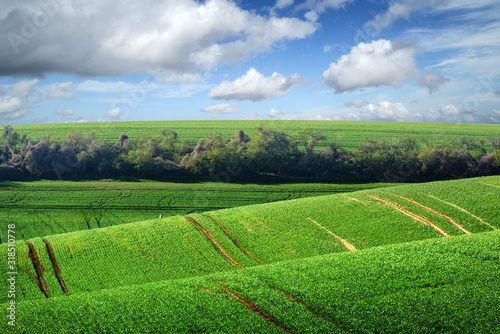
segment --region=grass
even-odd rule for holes
[[[367,195],[371,195],[391,201],[403,200],[391,194],[398,193],[408,197],[419,194],[416,200],[425,195],[436,194],[442,199],[426,204],[437,212],[446,212],[460,225],[469,227],[468,223],[476,219],[471,214],[484,220],[475,222],[475,229],[470,228],[474,233],[494,230],[500,228],[500,218],[497,214],[498,199],[497,188],[483,183],[497,184],[500,176],[462,180],[438,182],[376,189],[247,206],[195,214],[191,214],[187,217],[177,216],[44,237],[50,243],[62,277],[71,295],[137,284],[190,277],[228,271],[240,271],[245,268],[341,252],[351,252],[344,242],[360,251],[373,247],[443,237],[427,225]],[[50,261],[46,245],[39,237],[28,240],[34,245],[42,264],[46,269],[43,274],[50,294],[63,295],[63,291]],[[414,204],[406,202],[397,204],[405,210],[426,218],[453,236],[465,234],[441,217],[426,211]],[[26,254],[18,252],[19,278],[31,286],[30,291],[38,291],[32,295],[21,295],[18,299],[46,299],[33,278],[33,266],[30,276],[27,271]],[[456,195],[476,186],[482,190],[480,197],[490,198],[490,205],[470,207],[477,199]],[[453,202],[456,206],[468,208],[469,216],[463,216],[464,212],[453,207],[457,215],[446,211],[450,205],[442,201]],[[0,267],[7,258],[7,246],[0,246]],[[450,186],[455,192],[441,192]],[[0,301],[6,302],[6,295]]]
[[[14,126],[22,135],[26,134],[30,137],[37,138],[49,134],[54,138],[65,138],[70,131],[77,130],[83,133],[96,132],[96,137],[112,141],[117,140],[120,134],[127,134],[131,139],[136,139],[142,136],[150,138],[158,134],[161,130],[166,128],[174,130],[178,133],[180,142],[187,140],[194,144],[200,138],[217,131],[227,138],[231,136],[238,130],[243,130],[251,136],[255,135],[257,127],[270,127],[284,130],[290,135],[306,128],[318,130],[332,140],[342,139],[343,146],[349,150],[356,148],[358,143],[373,139],[401,138],[410,135],[422,141],[427,140],[437,142],[447,137],[458,138],[464,136],[479,139],[486,139],[498,136],[500,126],[487,124],[459,124],[425,123],[373,122],[341,121],[238,121],[156,121],[154,122],[119,122],[97,123],[64,124],[20,125]]]
[[[146,181],[140,182],[116,182],[94,181],[75,182],[71,181],[35,181],[33,182],[0,182],[0,224],[16,223],[16,238],[26,240],[31,238],[110,226],[144,220],[158,218],[161,212],[163,217],[215,210],[240,206],[316,196],[389,186],[389,183],[351,184],[335,184],[317,183],[283,184],[217,183],[213,182],[197,183],[174,183]],[[7,238],[7,229],[1,229],[0,238],[4,243]]]
[[[4,322],[0,325],[5,333],[77,333],[92,332],[191,333],[195,332],[226,333],[493,333],[500,331],[499,308],[500,292],[500,231],[378,247],[362,251],[327,255],[193,278],[128,286],[65,297],[20,302],[17,306],[17,325],[14,331]]]

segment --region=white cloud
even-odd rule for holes
[[[73,110],[69,109],[67,110],[61,109],[63,108],[59,108],[55,110],[54,113],[61,116],[61,118],[66,118],[72,115],[73,115]]]
[[[19,109],[23,106],[23,102],[21,98],[17,97],[7,96],[9,97],[4,97],[0,98],[0,114],[7,114],[15,111]]]
[[[121,112],[120,107],[118,107],[113,109],[112,109],[106,112],[105,117],[112,119],[118,119],[120,116]]]
[[[274,108],[271,108],[267,114],[266,117],[267,120],[277,120],[281,119],[278,117],[285,114],[285,112],[281,111],[277,112]]]
[[[426,87],[428,89],[429,93],[432,93],[438,90],[441,85],[449,81],[449,79],[441,75],[432,72],[426,71],[424,71],[417,76],[417,85],[422,87]]]
[[[171,80],[193,80],[193,76],[200,72],[214,70],[218,65],[242,61],[257,53],[268,52],[279,42],[307,37],[318,29],[318,25],[312,22],[291,17],[260,16],[256,12],[244,10],[231,0],[210,0],[204,1],[188,0],[166,1],[149,0],[130,2],[115,0],[92,1],[84,3],[72,1],[56,1],[56,7],[48,17],[49,23],[28,37],[23,36],[24,17],[29,19],[41,11],[36,2],[29,0],[19,0],[0,10],[0,36],[6,36],[0,46],[0,75],[11,75],[26,74],[35,75],[55,72],[91,76],[113,76],[131,73],[144,73],[149,66],[156,65],[172,74]],[[287,1],[280,3],[283,7]]]
[[[385,28],[389,27],[396,21],[403,19],[409,20],[411,13],[425,10],[425,15],[434,14],[439,14],[446,11],[465,11],[466,13],[461,19],[472,18],[477,12],[473,10],[482,9],[486,11],[481,13],[480,17],[484,17],[488,15],[491,10],[490,6],[499,4],[497,0],[480,0],[476,1],[460,0],[447,1],[439,0],[402,0],[400,1],[390,1],[391,4],[385,12],[377,14],[373,19],[364,24],[364,29],[365,33],[374,36],[378,34]]]
[[[446,116],[458,116],[460,113],[458,109],[452,104],[445,104],[441,105],[441,112]]]
[[[328,44],[326,44],[323,49],[323,50],[325,53],[329,52],[332,48],[332,46]]]
[[[353,0],[306,0],[295,8],[298,10],[313,10],[318,13],[322,13],[330,9],[338,9],[343,7]]]
[[[357,113],[352,113],[348,115],[347,119],[378,121],[376,120],[391,121],[415,121],[419,115],[415,115],[410,112],[402,103],[392,103],[385,101],[381,101],[378,105],[370,104],[361,108],[361,111]]]
[[[50,91],[45,93],[45,98],[56,99],[66,99],[71,98],[75,96],[74,92],[75,86],[70,80],[69,82],[64,82],[57,84],[54,91],[50,92]]]
[[[280,73],[274,73],[269,77],[265,77],[254,68],[251,68],[246,74],[232,82],[228,81],[224,81],[209,91],[208,97],[215,99],[232,100],[241,100],[260,101],[269,98],[276,98],[288,93],[291,89],[296,88],[307,80],[303,77],[296,74],[285,78]]]
[[[12,84],[10,88],[11,96],[16,97],[25,98],[31,95],[35,91],[35,87],[38,83],[38,79],[33,79],[31,80],[23,80],[14,84]]]
[[[492,123],[500,123],[500,110],[497,110],[493,109],[491,113],[489,118]]]
[[[346,107],[351,107],[360,108],[369,103],[367,101],[363,99],[355,99],[353,100],[344,102],[344,105],[348,106]]]
[[[323,76],[325,81],[329,86],[334,88],[336,93],[340,93],[366,87],[374,87],[382,85],[387,85],[395,87],[400,87],[417,73],[415,61],[415,51],[413,45],[403,44],[397,44],[387,40],[382,39],[368,43],[361,43],[351,49],[351,53],[343,56],[335,63],[331,63],[329,69],[324,72]]]
[[[4,117],[5,120],[15,120],[23,117],[31,113],[31,108],[27,107],[29,108],[22,109],[12,113],[6,114]]]
[[[293,4],[294,0],[277,0],[275,6],[274,4],[274,8],[282,9],[287,7]]]
[[[200,109],[200,111],[215,114],[222,114],[235,113],[240,111],[240,106],[234,106],[227,104],[222,103],[224,104],[219,104],[212,106],[207,107]]]

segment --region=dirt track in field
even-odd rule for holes
[[[395,203],[383,198],[370,194],[363,194],[366,196],[376,200],[384,205],[388,205],[388,206],[392,207],[403,214],[428,226],[440,234],[445,237],[450,237],[450,235],[437,226],[431,221],[412,212]]]
[[[63,291],[66,295],[69,295],[69,293],[66,285],[61,275],[61,270],[59,266],[55,257],[55,254],[52,247],[50,243],[46,238],[41,239],[45,242],[48,254],[53,266],[54,271],[57,279]]]
[[[479,217],[460,207],[454,204],[441,199],[432,195],[428,194],[430,197],[445,203],[458,209],[468,214],[482,223],[490,227],[495,230],[497,230],[499,229],[495,227],[486,222],[482,219]]]
[[[27,244],[29,248],[29,254],[32,261],[35,267],[37,274],[39,286],[41,290],[47,298],[51,298],[45,281],[43,277],[43,272],[47,270],[42,266],[39,260],[39,258],[35,248],[32,242],[28,241],[26,241]]]
[[[190,222],[192,223],[200,229],[211,242],[215,245],[219,252],[223,255],[225,259],[233,265],[243,269],[244,267],[236,261],[230,257],[228,253],[220,246],[210,232],[203,227],[197,220],[191,217],[187,216],[186,215],[185,219]]]
[[[306,216],[307,220],[308,219],[332,235],[336,238],[350,251],[357,251],[357,250],[354,245],[351,244],[346,240],[335,234],[319,223],[309,217]]]
[[[410,203],[415,205],[420,208],[435,215],[444,219],[450,223],[452,225],[460,230],[464,233],[467,234],[471,234],[471,232],[466,229],[459,224],[450,217],[439,212],[429,207],[423,205],[417,202],[410,198],[405,197],[401,195],[393,193],[389,193],[404,200]]]
[[[235,299],[239,302],[243,304],[252,311],[261,317],[268,321],[272,323],[284,331],[288,333],[293,333],[287,329],[282,325],[274,319],[272,318],[250,301],[224,288],[219,286],[220,289],[230,296]]]
[[[229,231],[226,230],[224,226],[223,226],[212,217],[208,215],[205,215],[205,216],[213,221],[230,239],[235,245],[247,255],[256,261],[260,264],[264,264],[265,263],[256,258],[252,255],[234,240],[230,234]]]

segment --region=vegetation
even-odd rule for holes
[[[71,181],[0,182],[0,223],[5,225],[15,223],[17,238],[27,240],[31,238],[82,230],[92,229],[145,220],[158,218],[160,214],[164,217],[216,210],[233,207],[354,191],[396,185],[389,183],[346,184],[302,183],[268,184],[207,182],[202,183],[162,182],[147,181],[137,182],[114,182],[110,180],[77,182]],[[7,242],[7,230],[2,229],[0,233],[0,242]]]
[[[383,139],[359,143],[357,148],[349,151],[336,140],[330,141],[321,133],[307,128],[290,135],[281,130],[269,128],[258,128],[256,134],[251,138],[241,130],[228,139],[217,133],[211,133],[197,141],[195,147],[189,141],[179,142],[176,131],[165,130],[151,138],[130,139],[126,134],[121,134],[116,142],[96,139],[95,134],[84,135],[79,132],[71,132],[66,139],[52,139],[45,137],[35,141],[25,136],[21,137],[11,126],[5,126],[3,133],[4,150],[0,153],[3,163],[0,167],[0,178],[11,179],[29,176],[33,178],[84,179],[100,177],[139,177],[155,179],[182,175],[203,176],[219,181],[240,175],[272,174],[280,176],[314,176],[371,181],[410,182],[500,174],[500,138],[494,137],[477,140],[471,137],[450,138],[436,142],[426,141],[419,143],[416,137],[402,137],[391,141]]]
[[[500,269],[500,232],[491,232],[468,236],[384,246],[358,252],[328,255],[187,279],[128,286],[90,293],[19,302],[16,328],[8,327],[4,321],[1,325],[4,333],[113,333],[118,332],[165,333],[221,332],[232,333],[376,333],[494,333],[500,330],[499,312],[500,282],[497,277]]]
[[[17,301],[59,296],[64,296],[63,281],[66,290],[71,295],[138,284],[198,276],[225,271],[239,271],[245,268],[341,252],[358,251],[373,247],[413,241],[499,230],[498,200],[492,200],[498,192],[499,177],[490,177],[386,188],[299,199],[227,209],[186,216],[178,216],[62,234],[30,239],[31,253],[26,249],[16,252],[19,277],[26,286],[16,297]],[[4,243],[0,248],[0,265],[6,265],[8,247]],[[429,197],[427,203],[416,199],[411,203],[395,195],[418,198]],[[477,189],[476,198],[459,195],[468,189]],[[476,205],[477,201],[486,201],[488,198],[493,203],[488,206]],[[6,273],[2,273],[0,279],[6,279]],[[0,302],[5,302],[7,297],[3,296]]]

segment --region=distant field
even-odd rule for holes
[[[36,181],[34,182],[0,182],[0,223],[2,227],[10,223],[16,223],[16,231],[18,239],[27,239],[74,231],[91,229],[158,218],[161,213],[165,217],[263,203],[383,187],[393,185],[388,183],[342,184],[307,183],[266,185],[258,184],[218,183],[211,182],[199,183],[173,183],[146,181],[141,182],[91,181],[78,182],[66,181]],[[5,243],[7,230],[2,228],[0,232],[0,240]]]
[[[17,302],[16,329],[11,328],[4,320],[0,325],[4,333],[255,333],[482,333],[500,333],[500,278],[500,232],[490,232],[468,236],[385,246],[357,252],[328,255],[187,279],[128,286],[72,296]],[[2,310],[9,305],[2,304]]]
[[[444,238],[498,230],[500,226],[500,176],[399,186],[247,206],[146,221],[30,239],[25,242],[18,240],[17,265],[19,288],[17,300],[46,299],[45,294],[51,297],[64,296],[61,279],[71,295],[157,281],[185,278],[227,271],[239,271],[245,268],[334,253],[353,251],[360,254],[366,249],[379,246],[436,238]],[[7,266],[7,245],[0,246],[0,266]],[[5,281],[7,273],[1,272],[0,279]],[[0,302],[7,302],[5,295],[0,298]]]
[[[238,130],[243,130],[251,136],[255,135],[257,127],[269,127],[284,130],[290,135],[305,128],[321,131],[330,141],[341,137],[343,147],[350,150],[357,147],[358,143],[373,139],[389,139],[407,136],[413,136],[421,140],[438,141],[448,137],[473,137],[477,139],[486,139],[500,136],[500,125],[482,124],[459,124],[425,123],[374,122],[332,121],[155,121],[153,122],[125,122],[62,124],[18,125],[13,127],[29,137],[35,138],[50,134],[52,138],[65,138],[70,131],[75,130],[85,133],[96,132],[96,137],[112,141],[117,140],[120,134],[125,134],[134,139],[144,136],[150,138],[159,133],[159,131],[166,128],[174,130],[178,133],[180,142],[187,140],[193,143],[210,133],[217,131],[227,138],[231,136]]]

